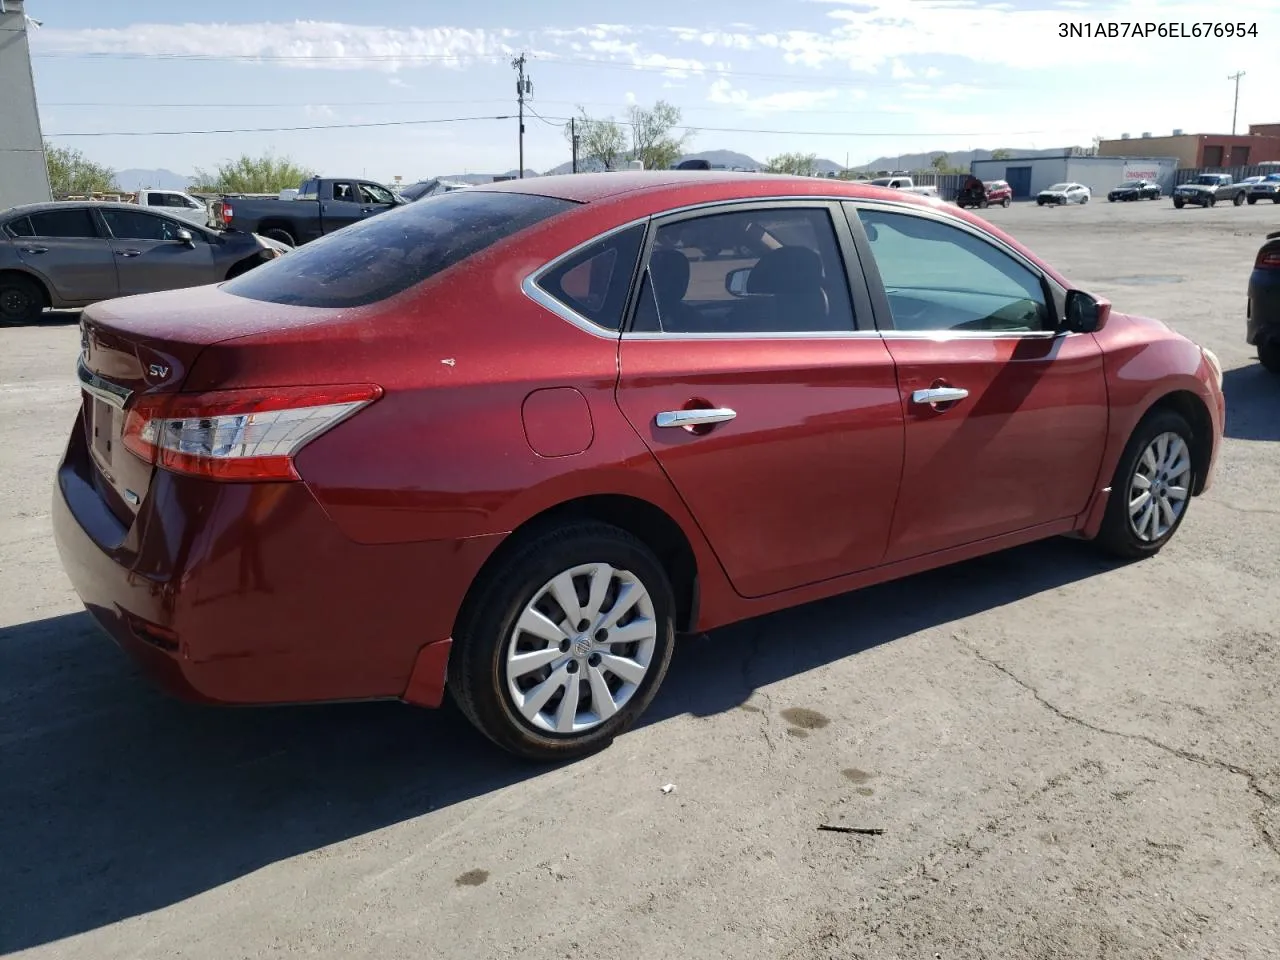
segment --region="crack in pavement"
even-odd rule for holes
[[[1250,818],[1263,843],[1275,856],[1280,857],[1280,840],[1270,833],[1262,816],[1264,811],[1280,803],[1280,798],[1263,788],[1256,774],[1239,765],[1198,754],[1163,742],[1145,734],[1123,732],[1098,725],[1066,711],[1044,697],[1036,687],[1018,676],[1000,662],[986,655],[956,634],[953,639],[979,661],[994,669],[1026,691],[1041,705],[1062,720],[1103,735],[1144,743],[1156,749],[1187,762],[1227,772],[1244,778],[1251,793],[1261,801],[1262,805]]]

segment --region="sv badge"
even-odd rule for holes
[[[153,378],[162,379],[168,376],[171,368],[162,364],[154,363],[149,365],[148,370],[148,376]]]

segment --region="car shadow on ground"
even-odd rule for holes
[[[486,744],[450,706],[434,712],[388,703],[261,709],[208,708],[181,704],[155,692],[83,613],[0,629],[0,846],[6,868],[0,872],[0,954],[24,950],[174,904],[282,860],[544,774],[546,768],[513,760]],[[1027,597],[1110,569],[1087,544],[1055,539],[741,624],[681,642],[667,681],[643,723],[652,724],[686,713],[705,717],[738,706],[758,687],[828,664],[883,643]]]
[[[1255,360],[1245,366],[1224,371],[1223,390],[1226,401],[1226,414],[1225,435],[1230,438],[1255,441],[1280,441],[1280,376],[1272,373]]]

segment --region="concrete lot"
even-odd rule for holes
[[[1167,201],[1046,210],[1023,205],[986,212],[1083,286],[1113,298],[1118,309],[1160,316],[1219,353],[1227,369],[1228,435],[1215,490],[1195,502],[1175,542],[1155,560],[1117,568],[1074,541],[1045,543],[752,622],[683,644],[648,723],[593,759],[554,771],[517,764],[487,747],[456,715],[387,704],[249,711],[190,708],[157,695],[79,611],[49,538],[50,478],[75,411],[76,326],[68,322],[0,331],[0,567],[0,950],[34,958],[250,958],[284,954],[392,958],[1072,958],[1263,957],[1280,955],[1280,430],[1280,380],[1263,373],[1242,341],[1245,281],[1263,233],[1280,227],[1280,206],[1174,210]],[[883,830],[879,836],[818,832],[823,822]]]

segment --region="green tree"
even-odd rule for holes
[[[816,154],[784,153],[767,159],[764,172],[782,174],[789,174],[803,176],[815,176],[817,171],[816,164],[817,159]]]
[[[631,157],[643,161],[645,169],[666,169],[674,165],[694,135],[694,131],[687,129],[678,138],[673,132],[680,127],[681,111],[673,105],[659,99],[652,108],[645,109],[634,105],[628,110],[628,119],[631,126],[633,147]]]
[[[992,151],[991,158],[993,160],[1008,160],[1012,158],[1012,150],[1003,148]]]
[[[295,163],[289,158],[279,158],[266,154],[259,157],[244,155],[235,160],[229,160],[220,164],[211,172],[196,168],[196,180],[201,191],[228,193],[276,193],[283,189],[296,188],[304,181],[317,175],[314,171]]]
[[[945,173],[949,170],[949,159],[947,153],[939,153],[934,156],[931,161],[931,165],[936,172],[940,174]]]
[[[606,170],[615,169],[619,158],[626,152],[627,140],[625,132],[619,124],[610,118],[601,120],[589,117],[584,108],[579,107],[580,115],[575,124],[579,147],[578,152],[581,170],[582,161],[590,161]],[[574,131],[566,126],[565,134],[571,145]]]
[[[46,161],[51,189],[55,196],[109,192],[115,190],[115,170],[88,160],[81,151],[72,148],[56,146],[46,141],[45,146]]]

